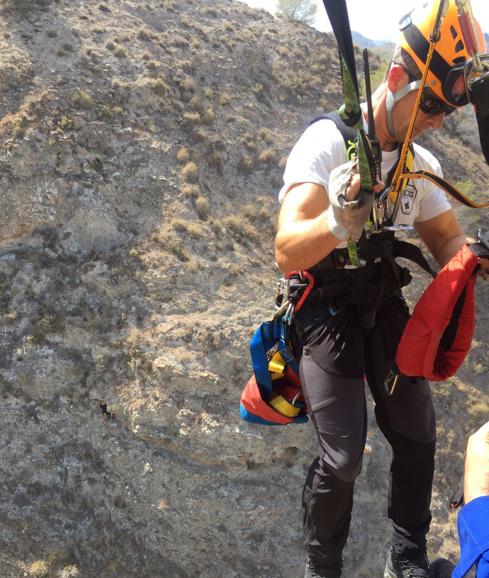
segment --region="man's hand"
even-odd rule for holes
[[[328,190],[330,205],[327,214],[330,231],[341,240],[353,239],[358,240],[362,233],[364,225],[368,221],[376,193],[384,188],[383,183],[377,183],[374,187],[372,192],[361,190],[360,177],[358,173],[356,161],[351,161],[334,169],[330,175]]]
[[[466,503],[478,497],[489,495],[489,421],[469,437],[465,462],[464,485],[464,499]]]

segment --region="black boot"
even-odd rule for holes
[[[304,578],[341,578],[341,564],[331,568],[318,568],[307,561]]]
[[[403,558],[402,555],[395,554],[391,548],[388,554],[386,565],[384,573],[384,578],[430,578],[431,575],[427,558],[424,553],[412,558]]]
[[[430,567],[431,575],[435,578],[451,578],[454,566],[449,560],[442,558],[438,558],[431,563]]]

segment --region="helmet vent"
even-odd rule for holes
[[[455,51],[456,53],[460,52],[464,50],[464,44],[462,40],[459,40],[455,47]]]
[[[456,39],[458,34],[457,31],[453,25],[450,26],[450,31],[452,35],[453,38]]]

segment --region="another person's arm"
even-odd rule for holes
[[[453,573],[453,578],[463,578],[473,565],[477,565],[477,578],[489,578],[489,421],[476,432],[470,436],[467,447],[464,477],[464,493],[465,505],[460,512],[458,518],[458,527],[461,551],[460,560]]]

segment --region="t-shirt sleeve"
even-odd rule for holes
[[[310,182],[321,185],[327,190],[330,172],[335,167],[346,162],[346,152],[343,139],[334,122],[323,118],[307,128],[293,148],[288,158],[283,178],[284,184],[279,193],[279,201],[282,202],[289,189],[294,185],[299,183]]]
[[[489,496],[482,496],[471,501],[463,507],[458,516],[458,530],[461,550],[459,562],[453,572],[452,578],[461,578],[467,574],[471,567],[475,564],[478,566],[477,576],[483,578],[489,576]]]
[[[424,192],[421,198],[419,208],[419,212],[414,222],[423,222],[435,217],[451,209],[451,206],[447,199],[444,191],[428,180],[423,180]],[[425,149],[423,155],[428,159],[422,159],[422,169],[434,173],[439,176],[443,177],[441,166],[437,159]]]

